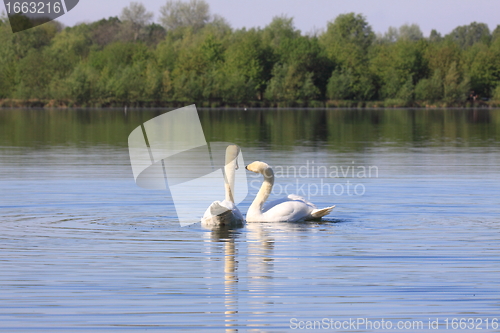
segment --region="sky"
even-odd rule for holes
[[[391,26],[398,27],[404,24],[418,24],[425,36],[429,36],[430,30],[435,29],[443,35],[447,34],[459,25],[467,25],[475,21],[487,24],[492,32],[500,22],[500,1],[496,0],[359,0],[238,0],[206,0],[210,6],[211,13],[220,15],[228,21],[233,28],[252,27],[264,27],[270,23],[273,17],[283,15],[294,18],[295,26],[304,33],[308,33],[318,29],[325,29],[328,21],[332,20],[340,14],[352,12],[364,15],[375,32],[384,33]],[[123,8],[129,5],[130,1],[104,0],[80,0],[77,6],[67,14],[58,19],[68,27],[83,22],[91,22],[112,16],[118,16]],[[159,9],[165,4],[167,0],[135,0],[143,3],[147,9],[155,14],[155,21],[159,20]]]

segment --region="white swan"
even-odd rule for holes
[[[211,228],[216,227],[231,227],[242,226],[244,223],[244,219],[241,213],[234,203],[235,170],[238,169],[237,159],[240,151],[239,147],[236,145],[229,145],[226,149],[225,163],[224,170],[225,200],[221,201],[214,201],[205,212],[201,222],[202,222],[202,226]]]
[[[268,164],[259,161],[255,161],[247,166],[246,169],[253,172],[262,174],[264,178],[262,185],[248,211],[246,217],[247,222],[296,222],[308,220],[316,220],[330,213],[335,206],[320,209],[316,209],[315,205],[296,195],[288,195],[288,197],[273,201],[264,206],[265,202],[271,193],[274,182],[274,172]]]

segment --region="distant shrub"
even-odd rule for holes
[[[496,101],[500,101],[500,84],[494,89],[493,94],[493,100]]]
[[[434,102],[441,99],[443,96],[443,86],[441,78],[441,74],[437,70],[432,77],[427,79],[423,79],[418,82],[415,87],[415,99],[418,101],[423,101]]]

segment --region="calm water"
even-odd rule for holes
[[[199,114],[207,141],[228,141],[241,145],[246,163],[259,159],[272,165],[277,173],[275,193],[297,193],[309,197],[317,206],[338,205],[332,214],[322,222],[291,224],[251,224],[236,230],[204,230],[197,224],[180,228],[169,192],[140,189],[134,184],[126,141],[131,130],[166,110],[128,111],[0,110],[0,332],[144,331],[289,332],[325,319],[322,327],[306,331],[388,331],[388,321],[394,331],[430,332],[428,323],[437,321],[439,330],[452,330],[452,318],[471,320],[465,327],[499,332],[500,303],[500,110],[273,110],[269,111],[201,110]],[[239,207],[245,213],[261,180],[249,174],[250,195]],[[360,325],[335,329],[334,322],[359,321]]]

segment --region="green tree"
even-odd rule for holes
[[[415,99],[418,101],[425,101],[433,103],[443,98],[443,87],[442,76],[438,69],[430,78],[425,78],[420,80],[415,87]]]
[[[455,105],[464,102],[470,89],[469,78],[465,77],[460,71],[458,67],[456,62],[453,62],[445,76],[444,81],[444,96],[443,100],[449,105]]]
[[[190,30],[185,32],[180,39],[169,42],[174,48],[167,51],[167,54],[159,56],[159,62],[162,66],[167,65],[166,69],[171,71],[172,87],[175,99],[180,100],[200,101],[206,98],[210,101],[220,98],[221,84],[221,75],[217,72],[220,72],[224,62],[224,49],[221,36],[217,36],[212,27],[207,26],[195,33]]]
[[[414,100],[414,94],[415,86],[414,85],[412,76],[409,76],[405,82],[401,87],[398,92],[396,96],[397,99],[401,101],[404,105],[405,106],[411,106],[411,105]]]
[[[281,52],[277,63],[283,65],[288,64],[289,68],[293,68],[299,78],[303,78],[312,75],[313,84],[318,88],[319,95],[315,94],[315,98],[317,97],[324,98],[327,84],[334,66],[332,62],[328,59],[319,43],[318,38],[305,36],[297,36],[296,38],[284,38],[279,48]]]
[[[182,41],[179,40],[174,37],[173,34],[167,34],[165,39],[160,42],[157,46],[155,51],[155,55],[158,60],[159,67],[164,70],[168,70],[171,72],[175,67],[176,62],[179,55]]]
[[[417,41],[423,38],[423,34],[420,28],[417,24],[413,24],[409,25],[407,24],[403,24],[399,29],[399,34],[398,39],[401,39],[413,41]]]
[[[286,51],[284,48],[285,43],[290,40],[297,39],[300,35],[300,30],[296,29],[293,22],[293,19],[283,15],[281,16],[277,16],[272,19],[271,23],[264,28],[262,34],[263,43],[267,46],[271,48],[278,58],[276,60],[280,59],[285,55]]]
[[[292,64],[283,64],[285,65],[278,64],[273,69],[273,76],[269,82],[266,92],[266,98],[270,100],[292,102],[300,100],[305,101],[313,99],[319,94],[318,88],[314,85],[313,78],[313,73],[300,71]]]
[[[401,39],[406,40],[416,41],[423,38],[423,35],[420,28],[417,24],[407,25],[409,24],[405,24],[401,26],[400,25],[399,29],[391,26],[389,27],[387,32],[382,35],[377,36],[378,42],[387,43],[393,43]]]
[[[86,63],[79,63],[68,77],[64,81],[64,97],[67,98],[80,105],[96,99],[98,97],[96,89],[99,77],[99,73],[93,68]]]
[[[91,42],[84,30],[80,29],[66,29],[55,36],[52,40],[51,44],[42,50],[45,61],[45,70],[49,72],[51,77],[47,92],[47,98],[60,100],[65,99],[68,94],[65,80],[71,74],[74,69],[81,61],[87,57]]]
[[[255,98],[261,99],[266,87],[267,82],[270,78],[270,69],[272,65],[269,59],[272,52],[263,44],[260,31],[253,29],[248,30],[243,29],[235,32],[224,54],[225,61],[223,69],[226,77],[234,77],[238,75],[242,76],[245,84],[252,82],[253,86],[250,93]]]
[[[47,98],[48,94],[47,87],[51,79],[52,74],[47,63],[47,59],[42,51],[34,49],[32,48],[24,58],[19,61],[17,68],[17,79],[16,77],[17,88],[14,97],[25,100],[34,99],[42,99]]]
[[[477,43],[465,51],[462,57],[462,61],[470,78],[471,87],[477,94],[485,96],[490,96],[493,90],[496,86],[500,77],[500,54],[495,56],[494,49],[482,43]]]
[[[371,99],[374,95],[375,89],[368,64],[368,55],[375,39],[375,35],[363,16],[358,14],[351,13],[339,15],[333,22],[328,22],[327,31],[319,38],[325,49],[326,54],[336,67],[342,71],[351,73],[352,77],[351,88],[356,99],[363,100]]]
[[[387,32],[385,32],[383,36],[378,37],[379,41],[383,42],[384,43],[392,43],[396,42],[399,38],[399,32],[397,28],[390,26]]]
[[[161,18],[160,16],[160,21],[167,31],[176,29],[182,27],[192,27],[195,31],[204,27],[210,21],[209,6],[205,0],[191,0],[187,2],[169,0],[164,6],[160,8]]]
[[[497,25],[497,26],[493,32],[492,33],[492,42],[493,42],[499,38],[500,36],[500,25]]]
[[[443,75],[442,79],[444,79],[444,76],[448,71],[452,63],[455,62],[456,64],[460,63],[462,56],[462,51],[456,43],[449,41],[444,41],[441,43],[430,43],[426,49],[425,48],[424,57],[425,61],[428,63],[429,69],[432,73],[438,72]]]
[[[342,71],[338,69],[333,71],[331,77],[328,82],[327,90],[328,94],[328,98],[332,100],[349,100],[354,98],[351,87],[353,79],[351,74],[348,70]]]
[[[142,29],[150,23],[154,15],[152,12],[147,12],[143,4],[138,2],[131,2],[129,6],[122,9],[120,17],[121,20],[126,23],[129,24],[134,34],[134,40],[137,40]]]
[[[121,33],[122,29],[122,24],[118,17],[111,17],[107,19],[102,19],[96,22],[92,23],[88,25],[84,24],[79,25],[72,28],[67,28],[71,31],[77,29],[82,30],[87,33],[93,45],[98,46],[102,48],[114,42],[120,41],[124,41],[123,34]],[[129,40],[126,37],[125,40]]]
[[[145,67],[143,72],[144,78],[144,97],[149,100],[157,101],[161,101],[163,97],[163,73],[156,60],[157,59],[151,59],[145,63]]]
[[[370,69],[378,78],[380,86],[379,97],[383,99],[394,99],[400,90],[407,82],[410,76],[414,84],[428,75],[429,71],[428,63],[424,56],[427,49],[427,43],[425,40],[413,41],[409,39],[400,39],[396,42],[391,44],[385,44],[377,45],[373,56],[370,61]]]
[[[270,51],[270,59],[267,63],[272,70],[272,77],[269,79],[265,94],[266,99],[277,101],[294,101],[297,99],[308,99],[313,97],[314,93],[308,94],[305,98],[302,90],[303,86],[308,86],[310,82],[306,79],[315,75],[309,73],[313,71],[312,65],[316,59],[318,51],[310,42],[310,39],[301,35],[294,25],[292,18],[283,15],[274,17],[270,24],[263,29],[262,34],[262,39],[264,44]]]
[[[442,38],[441,34],[434,29],[432,29],[429,37],[429,41],[432,42],[439,42],[443,39]]]
[[[130,43],[116,42],[107,46],[102,50],[92,50],[89,54],[86,64],[92,68],[86,73],[98,73],[98,79],[92,82],[92,87],[91,91],[93,100],[103,103],[112,102],[127,102],[127,99],[142,99],[145,94],[144,92],[146,72],[148,61],[154,60],[154,55],[145,45],[138,43]]]
[[[328,22],[327,30],[320,38],[326,50],[328,56],[337,63],[345,67],[349,67],[354,68],[361,64],[366,58],[369,50],[375,38],[374,34],[371,27],[367,22],[363,16],[359,14],[350,13],[340,15],[332,22]]]
[[[12,37],[12,32],[10,31],[10,27],[6,21],[6,16],[2,16],[0,19],[0,99],[13,97],[13,93],[16,87],[16,75],[18,63]]]
[[[41,25],[27,30],[12,34],[12,39],[15,52],[18,59],[25,57],[30,51],[34,49],[38,50],[50,44],[51,40],[55,37],[57,33],[61,31],[62,25],[57,21],[52,21]]]
[[[500,84],[494,89],[493,96],[493,100],[498,101],[500,101]]]
[[[446,38],[455,42],[462,48],[470,47],[471,46],[478,42],[489,43],[491,39],[491,35],[489,29],[487,25],[483,23],[472,22],[470,25],[459,26],[452,31]]]
[[[147,12],[143,4],[138,2],[131,2],[128,7],[124,7],[119,18],[123,21],[130,21],[139,28],[143,27],[150,23],[154,16],[153,12]]]
[[[229,103],[246,103],[250,101],[255,100],[256,96],[255,84],[251,78],[246,77],[240,73],[236,72],[224,72],[222,77],[221,94],[222,101]]]

